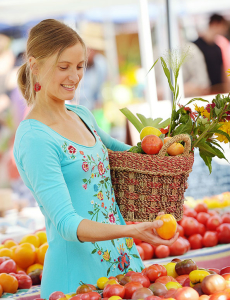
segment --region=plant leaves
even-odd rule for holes
[[[138,113],[135,115],[137,115],[141,122],[144,126],[144,127],[149,126],[147,118],[143,115]]]
[[[111,240],[112,243],[115,248],[115,244],[114,240]]]
[[[192,130],[193,124],[190,118],[189,118],[188,122],[184,124],[179,125],[173,132],[173,136],[184,133],[186,133],[190,135]]]
[[[154,63],[150,69],[147,74],[153,69],[157,62],[158,62],[159,58],[154,62]]]
[[[230,140],[230,136],[225,132],[221,130],[214,130],[216,131],[213,130],[209,132],[212,133],[217,133],[225,136],[228,140],[229,142]]]
[[[162,141],[164,145],[164,142],[165,134],[161,134],[159,137]]]
[[[127,118],[134,126],[138,131],[139,133],[144,127],[144,126],[132,112],[127,108],[123,108],[119,110],[127,117]]]
[[[212,158],[213,157],[207,156],[206,156],[204,152],[201,150],[199,152],[200,156],[208,167],[209,169],[210,175],[212,171],[212,164],[211,166]]]
[[[129,254],[132,256],[136,258],[139,258],[139,256],[135,254]]]
[[[158,125],[163,119],[161,118],[157,118],[153,120],[152,118],[148,118],[149,126],[156,127],[154,128],[159,128]]]
[[[95,249],[90,253],[92,254],[96,253],[97,249]]]
[[[156,128],[159,128],[157,129],[162,128],[164,129],[165,128],[170,124],[171,120],[169,117],[168,119],[167,119],[164,121],[158,124]]]
[[[197,144],[197,148],[198,146],[201,152],[202,151],[206,153],[206,156],[210,156],[212,157],[217,156],[217,157],[226,159],[223,153],[218,149],[210,144],[211,143],[206,142],[205,138],[201,139]]]
[[[209,101],[202,98],[195,98],[191,99],[186,105],[183,106],[186,106],[191,103],[198,100],[204,102],[209,102]]]
[[[171,79],[170,72],[164,59],[162,58],[164,57],[160,57],[162,66],[163,68],[163,70],[168,80],[169,86],[172,92],[174,93],[174,88],[172,84]]]
[[[212,139],[213,140],[208,141],[211,143],[217,146],[218,147],[224,152],[224,150],[221,146],[220,144],[219,146],[219,143]]]

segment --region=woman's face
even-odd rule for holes
[[[57,64],[53,70],[53,68],[56,59],[56,55],[48,58],[42,66],[39,73],[39,82],[42,88],[41,91],[47,94],[48,97],[54,100],[69,100],[73,99],[74,95],[79,83],[82,79],[85,65],[85,53],[83,48],[81,44],[77,42],[77,44],[66,49],[63,52],[59,58]]]

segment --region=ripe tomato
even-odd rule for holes
[[[178,300],[199,300],[199,295],[193,288],[189,287],[183,287],[179,289],[178,289],[174,296],[175,299]]]
[[[125,289],[124,286],[117,284],[113,284],[115,285],[108,285],[104,288],[103,293],[103,298],[110,298],[112,296],[121,296],[119,297],[124,298],[125,293]]]
[[[92,292],[88,292],[89,298],[91,300],[100,300],[101,299],[101,295],[98,293],[94,291]]]
[[[197,217],[197,213],[194,209],[188,208],[184,213],[185,216],[196,218]]]
[[[165,214],[163,215],[158,215],[156,218],[156,220],[161,220],[163,221],[163,225],[161,227],[157,228],[156,229],[157,234],[163,239],[169,240],[170,239],[175,235],[177,228],[177,222],[174,216],[170,214]]]
[[[169,247],[165,245],[160,245],[156,247],[155,252],[155,256],[158,258],[164,258],[169,256],[170,252]]]
[[[191,244],[191,249],[198,249],[202,248],[203,244],[202,243],[202,236],[199,234],[193,234],[195,235],[191,235],[188,240],[189,240],[190,246]]]
[[[143,248],[138,245],[136,245],[136,247],[141,258],[143,261],[145,259],[144,252]]]
[[[227,281],[230,281],[230,273],[225,273],[223,274],[220,275]]]
[[[208,268],[207,270],[213,271],[217,274],[220,274],[220,270],[216,268]]]
[[[198,213],[196,218],[198,222],[204,224],[205,226],[207,221],[210,217],[210,215],[208,213],[204,212],[200,212]]]
[[[144,253],[144,258],[145,260],[149,260],[153,258],[154,256],[154,247],[148,243],[144,242],[140,243],[139,246],[143,249]]]
[[[198,230],[198,234],[200,234],[202,236],[205,234],[206,230],[205,226],[206,225],[199,223]]]
[[[132,296],[132,299],[136,300],[139,299],[144,299],[148,297],[148,296],[152,296],[153,294],[153,292],[149,289],[144,287],[142,288],[141,288],[135,291]]]
[[[179,236],[185,237],[184,236],[184,230],[182,226],[178,224],[177,225],[177,232],[179,232]]]
[[[227,266],[223,268],[220,270],[220,275],[228,273],[230,273],[230,266]]]
[[[218,211],[212,210],[208,210],[208,214],[211,216],[217,216],[220,215],[216,212]]]
[[[0,268],[0,273],[12,273],[10,272],[16,273],[17,271],[17,267],[15,261],[11,259],[7,260],[1,263]]]
[[[215,231],[217,227],[221,225],[222,224],[222,220],[220,216],[214,216],[210,217],[207,221],[206,226],[207,230],[211,231]]]
[[[134,238],[133,239],[133,240],[136,245],[140,245],[138,244],[142,243],[142,241],[138,239]]]
[[[136,274],[131,274],[130,276],[131,282],[138,282],[142,284],[142,286],[148,288],[150,286],[150,282],[149,278],[141,273],[134,273]]]
[[[164,285],[169,282],[177,282],[177,280],[171,276],[161,276],[155,280],[155,284],[157,282],[164,284]]]
[[[199,224],[197,220],[191,217],[186,217],[186,219],[185,217],[181,223],[181,225],[184,229],[184,232],[185,236],[190,236],[190,235],[198,233],[199,228]]]
[[[218,235],[218,239],[219,243],[230,243],[230,224],[224,223],[225,224],[221,224],[216,230]]]
[[[167,298],[171,299],[169,300],[174,299],[174,296],[177,291],[177,289],[173,288],[171,288],[171,290],[170,288],[164,296],[164,299],[169,299]]]
[[[212,247],[217,245],[218,243],[218,237],[216,232],[208,231],[207,230],[202,239],[202,244],[203,242],[204,247]]]
[[[176,281],[183,286],[184,283],[187,278],[189,278],[189,275],[187,274],[183,275],[181,275],[177,277],[176,276]]]
[[[144,137],[141,142],[141,146],[144,152],[148,154],[158,154],[163,145],[163,143],[161,139],[158,136],[154,135],[148,135]]]
[[[0,284],[2,287],[4,293],[16,293],[16,292],[18,288],[18,283],[17,279],[13,276],[9,275],[5,273],[1,273],[0,276]]]
[[[137,282],[128,282],[130,283],[125,284],[124,289],[125,287],[125,299],[131,299],[134,292],[138,289],[143,287],[141,283]]]
[[[164,296],[166,294],[167,290],[167,289],[164,284],[163,284],[159,282],[154,282],[156,283],[152,283],[149,287],[149,288],[153,293],[156,296]]]
[[[198,213],[203,212],[207,213],[208,212],[208,208],[206,204],[204,203],[199,203],[195,206],[194,210]]]
[[[79,294],[75,296],[71,297],[71,300],[90,300],[90,297],[88,293],[83,293],[85,294]],[[65,296],[61,297],[60,297],[57,299],[61,298],[61,300],[64,298],[65,300]],[[51,300],[50,297],[49,300]]]
[[[158,277],[167,275],[167,271],[163,266],[156,264],[152,264],[154,265],[149,266],[146,271],[146,274],[149,279],[151,282],[155,282],[155,281]]]
[[[18,281],[18,289],[29,289],[32,285],[32,278],[31,280],[30,276],[22,274],[17,274],[17,277],[16,277]]]
[[[230,213],[226,213],[222,215],[222,223],[230,223]]]
[[[172,256],[176,256],[185,254],[187,251],[187,245],[185,243],[184,239],[182,237],[178,237],[178,238],[170,247],[169,245],[170,255]]]

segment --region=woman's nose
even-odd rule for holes
[[[72,72],[69,76],[69,80],[70,80],[75,83],[78,83],[80,80],[80,75],[78,71],[76,70]]]

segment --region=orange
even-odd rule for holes
[[[37,254],[37,258],[36,261],[41,264],[43,265],[44,263],[45,255],[48,248],[48,243],[45,243],[39,247],[36,254]]]
[[[38,237],[38,236],[31,234],[29,235],[27,235],[22,238],[19,244],[28,243],[29,243],[35,246],[35,247],[39,247],[40,245],[40,241]]]
[[[28,274],[37,269],[39,269],[43,270],[43,265],[35,263],[36,264],[34,264],[27,268],[26,273]]]
[[[168,147],[167,152],[170,156],[175,156],[183,153],[184,151],[184,146],[181,144],[176,142],[174,143],[170,146]],[[167,137],[165,138],[164,139],[164,145],[167,142],[169,142],[167,141],[173,137]]]
[[[6,248],[2,248],[1,250],[0,248],[0,257],[6,256],[12,258],[13,254],[11,249]]]
[[[173,138],[171,137],[165,137],[164,140],[164,144],[169,141],[169,139]]]
[[[4,244],[5,247],[8,248],[12,248],[14,246],[18,245],[15,241],[11,240],[6,240]]]
[[[168,240],[172,238],[175,234],[177,229],[177,222],[173,215],[169,214],[163,214],[165,215],[160,215],[156,217],[156,220],[161,220],[163,221],[163,225],[155,230],[157,231],[157,232],[159,236],[163,239]]]
[[[3,292],[8,293],[16,293],[16,292],[18,288],[18,283],[17,279],[13,276],[5,273],[1,273],[0,276],[0,285],[2,286]]]
[[[14,255],[14,259],[18,266],[24,269],[25,269],[34,264],[36,255],[36,251],[34,245],[29,243],[25,243],[20,245],[15,249]]]
[[[39,238],[40,244],[41,245],[47,242],[47,238],[46,233],[45,231],[39,231],[34,234]]]

